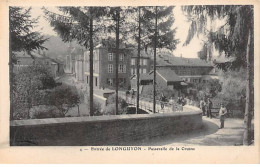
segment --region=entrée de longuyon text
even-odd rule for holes
[[[115,147],[91,147],[90,151],[194,151],[195,149],[196,148],[188,147],[136,147],[138,146],[132,147],[119,147],[113,146]],[[84,149],[87,150],[89,149]]]

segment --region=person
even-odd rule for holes
[[[212,112],[211,114],[212,105],[213,105],[210,99],[211,98],[208,98],[207,103],[207,117],[210,117],[211,120],[212,116]]]
[[[169,101],[169,104],[172,105],[174,104],[174,101],[172,96]]]
[[[224,106],[221,102],[221,107],[219,111],[220,125],[219,129],[224,128],[225,114],[227,114],[227,110],[225,106],[224,108]]]
[[[204,117],[206,115],[205,110],[205,103],[204,99],[201,99],[200,102],[200,109],[202,110],[203,114]]]
[[[134,91],[133,87],[131,90],[131,99],[133,99],[135,94]]]
[[[182,100],[181,101],[181,97],[178,97],[177,102],[179,104],[181,104]]]
[[[164,103],[166,99],[166,98],[162,92],[161,96],[161,100],[160,98],[161,102],[161,109],[165,108],[164,107]]]

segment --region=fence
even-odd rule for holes
[[[178,112],[182,111],[182,106],[176,103],[163,102],[162,101],[156,100],[156,112],[161,113],[165,113]],[[139,99],[139,108],[147,111],[147,110],[152,112],[153,110],[153,99],[141,97]],[[126,101],[127,103],[132,105],[136,105],[136,97],[126,96]]]

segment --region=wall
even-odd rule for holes
[[[201,128],[202,124],[202,115],[200,110],[196,108],[196,111],[187,109],[190,112],[180,112],[164,114],[147,114],[131,115],[109,116],[83,117],[54,118],[50,119],[30,120],[21,120],[11,121],[10,134],[10,145],[14,146],[17,145],[32,145],[55,146],[98,145],[135,145],[135,141],[141,141],[143,142],[157,136],[161,137],[162,136],[172,134],[184,133],[191,130]]]

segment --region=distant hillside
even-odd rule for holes
[[[44,43],[44,47],[48,48],[48,50],[45,50],[46,56],[53,58],[57,58],[59,57],[63,59],[65,59],[65,57],[68,53],[68,49],[70,44],[68,43],[63,42],[61,38],[57,36],[53,36],[45,35],[46,38],[49,38],[49,40]],[[77,47],[75,48],[81,47],[80,45],[75,42],[72,42],[71,45],[73,47]]]

